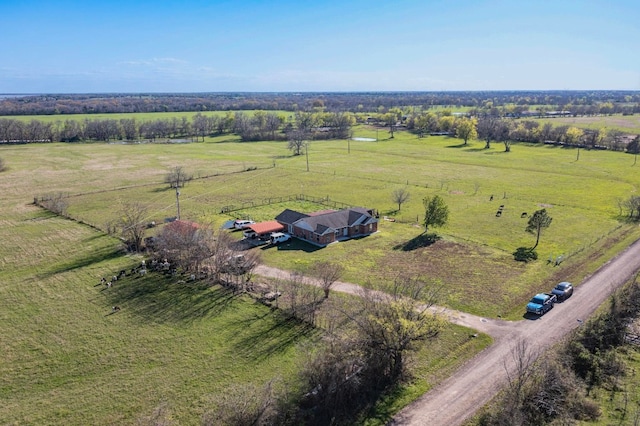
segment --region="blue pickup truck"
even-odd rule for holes
[[[532,313],[540,316],[552,309],[557,300],[557,296],[553,294],[545,293],[541,293],[534,296],[527,305],[526,309],[528,313]]]

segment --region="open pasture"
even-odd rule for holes
[[[17,194],[0,202],[0,297],[4,301],[0,316],[0,401],[0,418],[4,424],[158,424],[148,419],[159,409],[162,414],[156,421],[170,421],[184,425],[196,425],[230,387],[241,384],[261,386],[274,378],[276,389],[285,386],[293,393],[297,385],[295,373],[303,361],[297,346],[314,342],[320,335],[305,326],[287,319],[247,297],[235,297],[218,287],[196,282],[187,284],[160,274],[150,273],[143,277],[131,275],[117,281],[110,289],[100,284],[100,278],[140,264],[140,257],[126,255],[121,251],[119,241],[78,223],[57,217],[31,205]],[[420,352],[420,365],[414,372],[417,379],[385,400],[377,413],[382,420],[424,392],[446,373],[488,344],[488,338],[469,339],[469,330],[451,326]],[[114,304],[122,309],[113,313]]]
[[[190,120],[197,114],[201,114],[205,116],[211,116],[224,117],[229,111],[186,111],[184,112],[148,112],[126,113],[98,113],[76,114],[35,115],[22,115],[0,116],[2,118],[19,120],[27,122],[33,120],[55,123],[56,122],[63,122],[67,120],[74,120],[80,122],[87,120],[109,120],[134,119],[139,122],[143,122],[159,120],[166,120],[175,118],[180,119],[184,117]],[[270,112],[275,112],[284,117],[288,117],[293,114],[289,111],[267,111]],[[249,115],[253,115],[255,110],[238,111]]]
[[[34,175],[33,195],[40,194],[45,181],[49,190],[80,194],[69,198],[71,216],[103,228],[117,217],[120,203],[135,200],[149,206],[149,220],[158,223],[176,214],[176,192],[160,182],[171,166],[182,165],[196,177],[209,176],[189,182],[180,194],[181,218],[219,225],[232,217],[271,218],[290,205],[253,206],[274,198],[301,194],[379,210],[381,220],[378,234],[318,250],[312,247],[290,250],[262,249],[266,264],[303,271],[319,259],[346,259],[346,280],[382,288],[400,271],[410,271],[446,285],[444,304],[483,315],[519,318],[522,304],[533,292],[545,289],[560,277],[578,282],[594,268],[582,262],[595,252],[600,253],[612,237],[619,239],[638,230],[620,221],[618,202],[635,193],[640,180],[630,158],[620,153],[583,151],[578,162],[574,150],[550,146],[516,144],[511,153],[504,153],[499,143],[485,151],[480,140],[463,147],[458,139],[436,137],[420,138],[401,132],[393,139],[384,139],[381,131],[379,142],[312,141],[309,150],[309,173],[305,155],[292,157],[283,142],[230,143],[218,142],[174,145],[152,144],[128,145],[83,144],[10,147],[4,156],[19,176]],[[431,246],[412,250],[410,242],[422,233],[423,197],[441,194],[450,208],[450,223],[438,232],[444,239]],[[514,262],[511,253],[519,246],[533,246],[536,237],[525,232],[528,214],[545,207],[553,220],[551,227],[543,232],[538,250],[540,261],[527,265]],[[412,196],[399,213],[390,196],[394,189],[406,186]],[[227,206],[246,207],[241,210],[221,214]],[[356,136],[370,136],[371,131],[357,129]],[[505,205],[501,218],[495,214],[500,205]],[[556,268],[555,261],[559,255],[564,261]],[[396,218],[396,222],[384,221],[383,216]]]
[[[539,118],[534,119],[542,124],[549,122],[554,126],[567,125],[577,127],[597,130],[602,128],[619,130],[625,133],[640,135],[640,115],[632,115],[626,116],[619,114],[614,115],[591,116],[579,117],[559,117],[550,119],[548,118]]]
[[[573,149],[515,144],[511,153],[502,153],[500,144],[482,151],[480,141],[462,147],[456,139],[433,137],[421,139],[398,132],[396,138],[370,142],[341,141],[311,142],[308,173],[305,156],[291,157],[284,143],[213,142],[175,145],[155,144],[37,144],[0,147],[0,154],[9,168],[1,174],[0,231],[0,295],[6,308],[1,311],[0,417],[10,423],[131,424],[162,406],[179,424],[196,424],[230,383],[262,384],[275,376],[293,377],[300,356],[296,345],[318,337],[273,315],[267,308],[245,298],[231,298],[217,287],[180,284],[163,276],[127,277],[108,291],[97,285],[100,277],[138,264],[141,258],[122,254],[119,241],[78,223],[53,216],[30,204],[35,195],[54,192],[71,193],[69,211],[73,217],[101,227],[117,217],[120,202],[139,201],[149,206],[149,220],[160,221],[175,214],[175,192],[162,183],[165,172],[180,164],[196,177],[209,176],[189,182],[180,195],[183,218],[218,224],[237,215],[268,218],[287,208],[314,209],[308,202],[251,207],[221,215],[222,206],[256,203],[267,198],[302,194],[375,208],[398,222],[380,221],[380,233],[320,249],[301,243],[259,249],[266,264],[304,271],[316,260],[344,260],[345,280],[382,288],[400,271],[409,271],[444,285],[443,304],[484,315],[521,318],[522,306],[534,291],[545,290],[559,278],[577,282],[639,234],[636,226],[619,222],[617,200],[635,193],[640,179],[628,156],[617,153],[584,151],[577,163]],[[486,338],[469,340],[467,331],[452,326],[422,354],[415,381],[377,408],[382,419],[429,388],[443,373],[487,344]],[[422,196],[442,195],[451,209],[450,224],[437,232],[444,238],[429,247],[412,249],[409,243],[423,231],[418,223],[422,214]],[[513,261],[510,253],[519,245],[532,245],[535,237],[524,232],[527,220],[520,215],[546,206],[554,222],[543,234],[538,251],[542,259],[527,266]],[[392,189],[406,185],[412,196],[399,213],[390,196]],[[546,257],[563,253],[568,257],[560,266],[548,265]],[[494,217],[499,204],[506,205],[502,217]],[[111,314],[114,304],[123,309]]]

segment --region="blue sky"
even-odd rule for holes
[[[114,1],[0,0],[0,93],[187,92],[252,91],[406,91],[455,90],[560,90],[607,89],[640,90],[640,0],[565,1],[527,0],[494,1],[472,0],[317,1],[216,1]]]

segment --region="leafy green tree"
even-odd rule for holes
[[[527,226],[526,231],[536,235],[536,243],[530,250],[534,250],[537,246],[539,242],[540,236],[542,230],[549,227],[553,219],[547,214],[546,209],[542,209],[535,212],[529,220]]]
[[[425,227],[425,233],[427,232],[430,226],[437,227],[445,226],[448,221],[449,210],[442,197],[435,195],[432,197],[426,197],[423,199],[423,203],[425,210],[425,217],[423,223]]]
[[[456,137],[464,140],[464,145],[467,145],[469,139],[475,139],[478,137],[477,126],[477,119],[473,118],[464,117],[456,120]]]

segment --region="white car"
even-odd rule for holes
[[[243,235],[245,238],[254,239],[257,237],[257,233],[251,229],[246,229],[243,231]]]
[[[250,220],[236,220],[234,223],[234,228],[240,230],[248,228],[251,225],[255,223],[254,221]]]
[[[271,244],[276,244],[280,243],[285,242],[291,239],[291,235],[279,232],[276,232],[271,234],[270,239]]]

